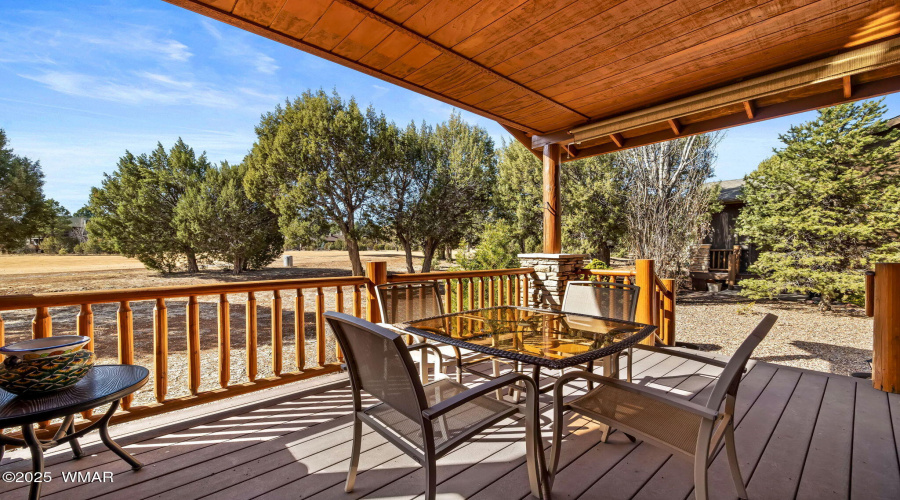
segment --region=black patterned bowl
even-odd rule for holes
[[[67,388],[75,384],[88,373],[93,366],[95,357],[91,351],[77,350],[60,355],[27,360],[22,360],[18,358],[8,358],[0,367],[0,388],[20,396],[34,396]]]

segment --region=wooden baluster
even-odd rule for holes
[[[457,312],[464,311],[464,300],[463,285],[463,281],[461,278],[457,280],[456,287],[456,296],[457,294],[456,300]]]
[[[219,295],[218,309],[217,307],[218,317],[219,380],[221,388],[226,388],[230,382],[230,306],[227,295],[223,293]]]
[[[343,286],[336,286],[336,311],[342,313],[344,312],[344,303]],[[335,341],[335,351],[338,362],[343,362],[344,360],[339,344]]]
[[[475,309],[474,284],[474,278],[470,278],[467,283],[468,305],[468,309],[471,310]]]
[[[479,308],[484,308],[485,306],[484,282],[484,277],[480,277],[478,284],[478,292]]]
[[[387,283],[387,263],[383,261],[376,262],[366,262],[366,276],[369,280],[366,286],[367,293],[366,308],[366,320],[375,323],[382,321],[378,307],[375,286]]]
[[[301,289],[297,289],[294,305],[295,317],[294,329],[295,341],[295,360],[298,371],[303,371],[306,363],[305,354],[305,299]]]
[[[488,297],[489,307],[496,307],[495,294],[495,289],[496,289],[493,277],[487,277],[488,283]]]
[[[167,360],[168,352],[168,336],[167,307],[164,298],[157,298],[153,315],[154,349],[154,385],[156,401],[161,402],[165,400],[167,392],[168,372]]]
[[[274,376],[280,376],[283,366],[283,348],[282,315],[282,300],[279,289],[273,290],[273,296],[271,304],[271,329],[272,361]]]
[[[448,313],[454,312],[452,310],[452,295],[451,280],[446,278],[445,283],[445,312]]]
[[[673,279],[664,279],[663,282],[670,293],[664,295],[663,306],[664,317],[663,318],[663,329],[664,333],[663,340],[666,345],[674,346],[676,339],[675,330],[676,320],[675,316],[676,298],[676,281]]]
[[[315,305],[316,325],[317,357],[317,362],[319,366],[324,366],[326,363],[326,349],[325,332],[326,332],[324,315],[325,303],[325,298],[322,287],[318,287],[317,290]]]
[[[80,311],[77,317],[76,330],[77,335],[85,336],[91,338],[84,348],[84,349],[90,351],[94,351],[94,331],[93,314],[91,304],[87,303],[81,305]]]
[[[0,345],[5,345],[5,329],[4,322],[2,317],[2,313],[0,313]]]
[[[527,275],[523,275],[523,287],[524,291],[523,304],[525,307],[529,307],[530,299],[529,283],[529,279]]]
[[[189,377],[188,378],[188,388],[192,395],[198,394],[201,381],[200,360],[200,345],[199,322],[200,318],[199,307],[199,303],[196,296],[189,297],[186,309],[186,328],[187,344],[188,366]]]
[[[248,294],[246,305],[246,313],[245,317],[246,323],[245,331],[246,365],[248,378],[251,382],[256,380],[257,374],[257,350],[258,346],[257,331],[258,324],[257,321],[257,302],[254,292],[250,291]]]
[[[513,282],[514,280],[514,276],[506,276],[506,288],[507,286],[506,295],[507,300],[506,305],[516,305],[514,297],[514,286]]]
[[[50,315],[48,307],[36,307],[36,314],[32,322],[32,326],[33,338],[44,338],[52,336],[52,319]]]
[[[134,364],[133,322],[133,314],[129,301],[121,301],[117,313],[118,354],[118,360],[119,364],[130,365]],[[130,409],[133,398],[133,394],[124,397],[122,401],[122,407],[126,410]]]
[[[353,314],[355,317],[362,318],[362,310],[361,285],[354,285],[353,290],[352,298],[353,304]]]
[[[519,276],[515,276],[514,279],[515,283],[514,284],[515,292],[514,290],[515,296],[515,304],[513,305],[520,306],[521,304],[521,284]]]

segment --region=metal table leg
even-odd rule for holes
[[[131,465],[133,470],[138,470],[142,468],[142,464],[133,457],[116,443],[112,439],[109,434],[108,425],[110,419],[117,409],[119,405],[120,401],[117,400],[112,403],[109,410],[99,421],[99,431],[102,442],[114,453]]]
[[[40,496],[43,478],[44,465],[43,454],[43,448],[35,433],[31,423],[27,425],[23,425],[21,429],[24,440],[30,450],[32,458],[32,468],[33,476],[29,491],[29,500],[38,500]]]

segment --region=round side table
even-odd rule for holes
[[[122,398],[135,392],[148,382],[149,372],[145,367],[126,365],[98,365],[73,387],[35,397],[22,398],[0,389],[0,459],[5,445],[27,446],[31,451],[34,477],[30,487],[29,499],[36,500],[40,497],[41,481],[44,470],[43,451],[68,442],[76,459],[82,457],[82,451],[77,439],[95,429],[99,430],[102,442],[113,452],[132,466],[135,471],[143,465],[113,441],[109,434],[108,425],[110,419],[118,408]],[[77,432],[74,428],[74,419],[77,414],[109,403],[110,407],[102,417]],[[49,440],[38,439],[33,426],[36,422],[64,418],[55,435]],[[23,440],[2,435],[2,428],[21,427]]]

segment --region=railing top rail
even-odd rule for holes
[[[610,276],[635,276],[636,272],[633,270],[619,270],[597,269],[583,269],[582,273],[595,275]]]
[[[170,298],[248,292],[296,289],[306,289],[323,287],[365,285],[370,282],[366,277],[339,277],[309,278],[283,280],[255,281],[178,286],[75,292],[57,292],[20,295],[0,296],[0,311],[44,307],[54,307],[127,301],[154,300],[158,298]]]
[[[481,277],[486,277],[529,274],[535,271],[534,268],[514,268],[512,269],[486,270],[468,271],[439,271],[424,273],[405,273],[388,275],[388,282],[426,280],[451,279]]]
[[[656,285],[660,290],[660,291],[666,295],[668,295],[672,294],[672,290],[669,290],[669,289],[662,280],[659,276],[654,274],[654,277]]]

